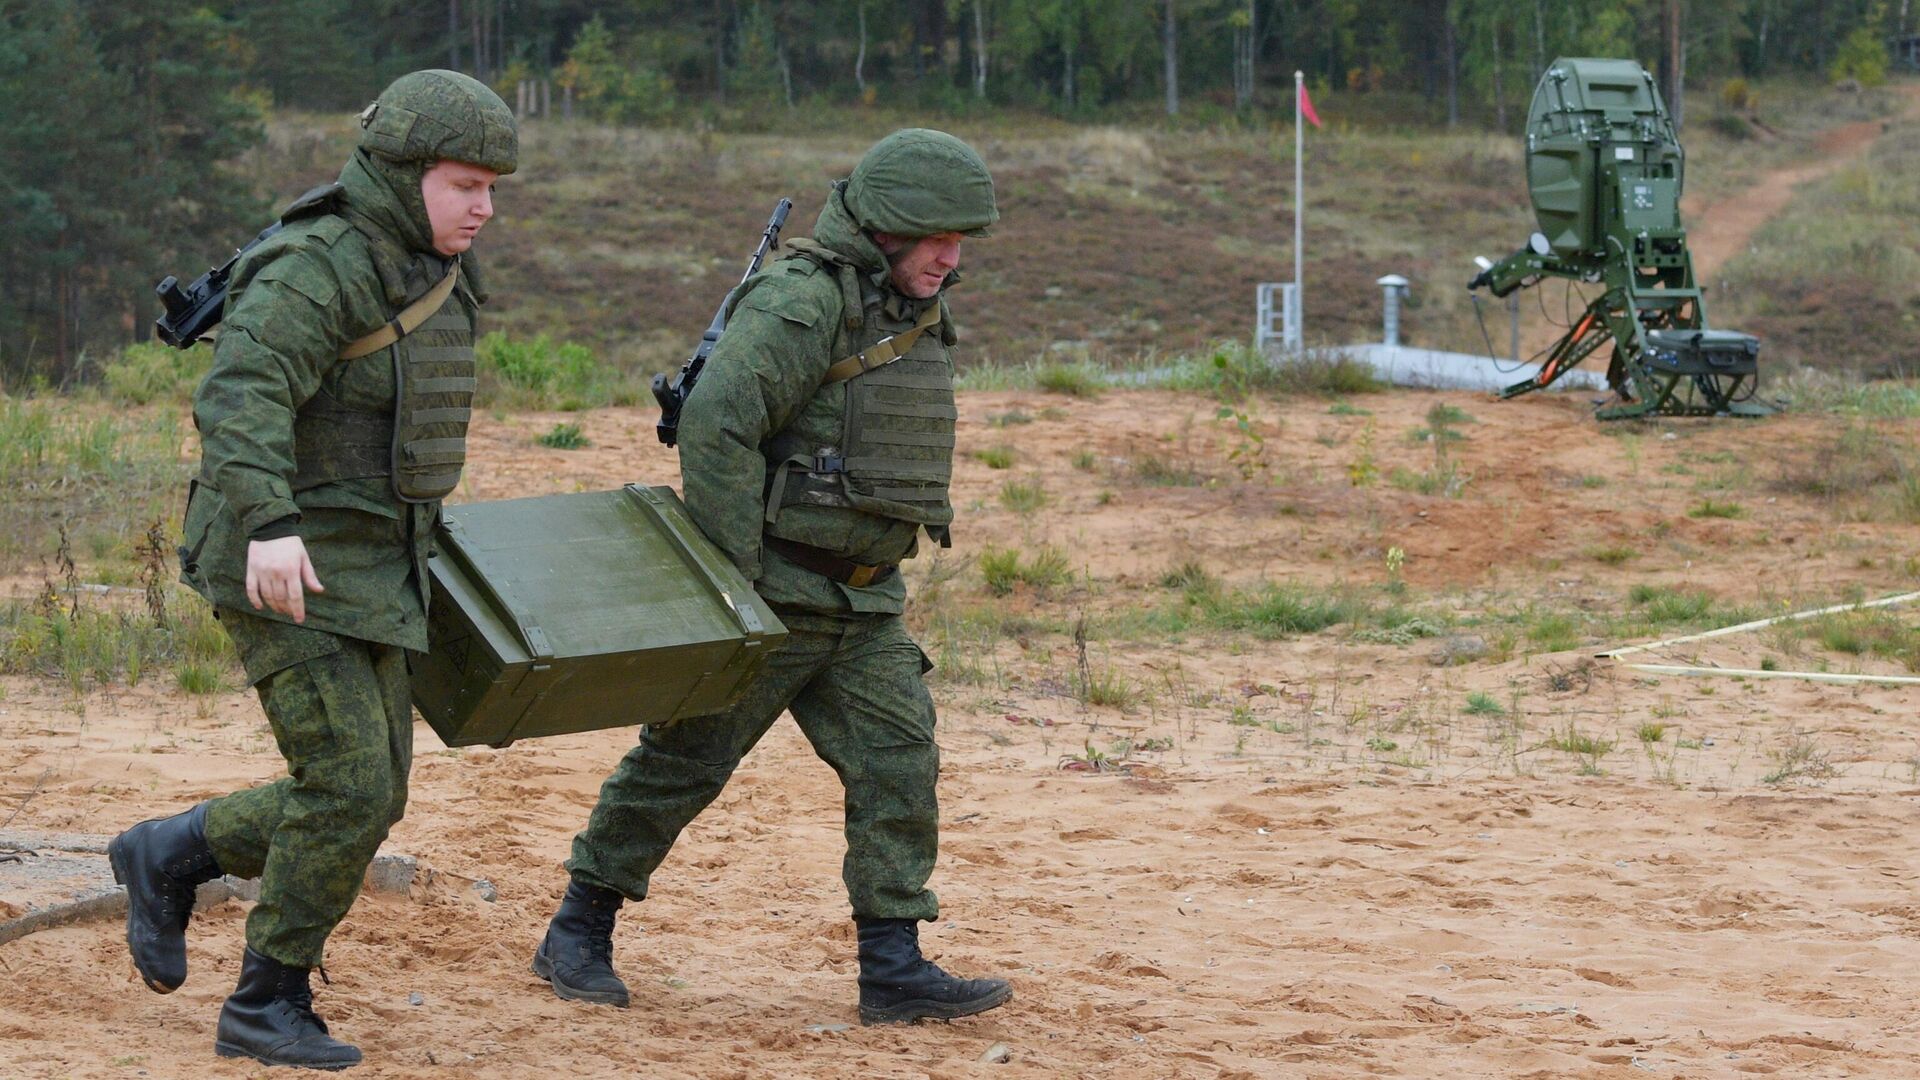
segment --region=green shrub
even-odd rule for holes
[[[1042,390],[1079,397],[1095,397],[1102,388],[1105,378],[1105,372],[1091,363],[1051,363],[1043,366],[1035,373],[1036,385]]]
[[[973,456],[988,467],[995,470],[1003,470],[1011,467],[1015,459],[1015,452],[1012,447],[1001,445],[974,451]]]
[[[102,370],[102,385],[108,399],[120,404],[146,405],[156,401],[189,401],[194,390],[211,367],[213,348],[197,346],[183,351],[151,341],[128,346],[117,360],[108,363]]]
[[[548,432],[536,438],[536,443],[545,447],[562,450],[570,450],[581,449],[592,444],[583,434],[578,424],[562,423],[555,426]]]
[[[1207,623],[1219,629],[1245,631],[1263,639],[1274,639],[1292,634],[1313,633],[1341,623],[1353,622],[1365,616],[1365,606],[1344,593],[1318,591],[1299,586],[1270,586],[1259,590],[1206,597],[1199,600],[1200,613]]]
[[[545,334],[516,341],[497,331],[482,336],[476,344],[477,385],[475,406],[530,410],[559,409],[570,411],[599,406],[631,404],[641,400],[641,390],[627,378],[602,365],[588,347],[572,342],[556,343]]]
[[[1041,592],[1069,583],[1073,576],[1070,564],[1064,551],[1051,546],[1044,546],[1030,559],[1024,559],[1018,549],[987,548],[980,556],[979,563],[986,586],[993,595],[1006,595],[1023,585]]]
[[[1842,40],[1829,71],[1830,78],[1836,82],[1852,80],[1864,88],[1878,87],[1886,83],[1888,64],[1887,48],[1872,25],[1862,25],[1857,27]]]
[[[1001,488],[1000,501],[1006,508],[1018,514],[1025,515],[1035,512],[1046,505],[1050,499],[1038,481],[1020,481],[1008,480]]]

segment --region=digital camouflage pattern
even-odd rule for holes
[[[419,185],[428,154],[485,157],[480,163],[504,172],[514,166],[511,116],[491,91],[453,73],[418,73],[398,80],[381,99],[389,118],[411,115],[392,149],[399,159],[359,148],[342,171],[339,190],[293,208],[281,230],[236,265],[211,371],[196,392],[194,414],[202,443],[202,468],[190,491],[182,554],[182,579],[212,602],[261,698],[290,776],[213,802],[208,809],[207,836],[223,871],[262,877],[260,902],[248,919],[248,944],[262,955],[299,968],[319,963],[325,940],[358,894],[366,867],[405,804],[413,732],[406,651],[426,649],[427,559],[440,504],[402,500],[388,468],[336,469],[345,439],[325,437],[340,414],[393,418],[401,385],[395,374],[417,350],[469,351],[478,307],[486,299],[469,254],[461,259],[455,294],[427,325],[392,348],[346,362],[337,358],[345,345],[377,328],[445,278],[449,262],[437,253]],[[303,626],[270,609],[253,611],[243,588],[249,541],[299,535],[326,592],[308,594]]]
[[[211,801],[207,810],[206,836],[223,873],[261,879],[260,897],[247,919],[247,944],[257,952],[294,967],[319,965],[325,941],[357,897],[369,862],[405,808],[414,730],[405,650],[272,621],[229,609],[218,612],[260,696],[279,749],[292,768],[290,777]]]
[[[337,203],[297,218],[242,259],[236,268],[211,371],[196,393],[194,416],[202,441],[202,469],[190,497],[182,551],[183,580],[218,606],[250,608],[244,589],[246,545],[261,528],[294,518],[326,592],[306,596],[307,627],[425,650],[426,562],[438,504],[407,504],[384,475],[336,481],[295,492],[295,415],[318,399],[348,410],[391,417],[397,386],[391,349],[343,363],[337,356],[345,344],[377,329],[445,276],[447,261],[433,250],[431,227],[420,194],[421,163],[396,163],[359,151],[345,165]],[[461,282],[449,305],[465,315],[467,341],[484,293],[471,251],[460,260]],[[402,351],[422,346],[402,339]],[[286,618],[264,610],[262,618]]]
[[[740,760],[786,708],[845,785],[847,853],[842,871],[856,917],[933,919],[939,904],[926,885],[938,853],[936,717],[922,678],[929,665],[902,625],[905,588],[898,573],[868,587],[852,587],[796,565],[763,546],[763,530],[868,565],[897,562],[914,554],[923,522],[842,505],[783,504],[769,526],[766,486],[779,457],[770,443],[844,447],[851,383],[821,384],[828,366],[883,337],[908,329],[936,298],[915,301],[892,289],[885,257],[848,204],[851,180],[831,192],[813,232],[813,242],[850,267],[858,296],[848,297],[841,273],[818,258],[789,256],[748,283],[684,410],[679,431],[684,499],[694,522],[725,552],[788,626],[791,635],[741,702],[721,715],[647,730],[609,779],[568,865],[574,876],[638,899],[682,828],[716,797]],[[926,208],[946,199],[972,216],[914,218],[912,229],[983,228],[994,219],[990,181],[983,193],[950,136],[908,131],[881,141],[862,164],[877,158],[885,167],[860,172],[871,206]],[[910,353],[927,393],[951,403],[953,329],[944,318],[937,333],[923,334]],[[896,187],[934,183],[955,175],[955,190],[928,199]],[[950,470],[951,441],[942,449]]]
[[[939,751],[934,740],[935,710],[921,678],[928,664],[896,615],[855,618],[795,617],[787,620],[790,636],[740,702],[720,716],[643,729],[639,745],[626,755],[604,785],[586,828],[574,840],[568,871],[578,879],[642,900],[651,876],[685,826],[718,795],[742,758],[788,707],[817,754],[835,770],[846,789],[844,879],[855,916],[930,920],[938,916],[938,898],[926,886],[937,857]]]
[[[394,162],[432,163],[449,159],[479,165],[502,175],[513,173],[517,167],[517,125],[511,111],[491,89],[466,74],[442,69],[428,69],[403,75],[388,86],[363,115],[358,146],[377,156]]]
[[[982,159],[967,143],[949,134],[929,129],[904,129],[882,139],[865,154],[848,179],[845,202],[852,215],[866,230],[911,238],[956,231],[971,236],[986,236],[998,216],[993,181]]]

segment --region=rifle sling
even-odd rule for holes
[[[445,277],[429,291],[400,312],[386,325],[371,333],[347,344],[338,355],[340,359],[351,360],[385,349],[416,330],[444,305],[452,293],[459,272],[459,260],[454,258]]]
[[[836,362],[826,372],[821,385],[827,385],[852,379],[874,369],[892,363],[912,349],[922,335],[940,321],[942,304],[936,299],[922,314],[911,329],[889,336],[859,353]]]

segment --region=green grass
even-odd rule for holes
[[[1688,516],[1694,518],[1734,519],[1747,517],[1747,510],[1738,503],[1727,501],[1717,501],[1709,496],[1688,510]]]
[[[1043,546],[1029,558],[1018,549],[990,547],[981,553],[979,563],[983,579],[990,593],[999,596],[1008,595],[1023,586],[1043,593],[1071,582],[1074,576],[1066,552],[1051,546]]]
[[[59,530],[64,524],[78,559],[115,563],[124,577],[131,574],[132,546],[156,520],[173,530],[180,519],[182,493],[193,466],[180,453],[186,437],[181,417],[174,411],[123,411],[110,414],[71,399],[0,399],[0,574],[52,557],[59,545]]]
[[[475,347],[478,382],[474,401],[475,407],[528,411],[553,410],[574,411],[603,406],[626,406],[652,401],[643,378],[602,363],[588,346],[572,342],[555,342],[546,333],[518,340],[498,331],[481,336]]]
[[[1107,381],[1107,372],[1089,363],[1076,363],[1051,363],[1040,366],[1035,373],[1035,386],[1040,390],[1072,396],[1089,398],[1097,396]]]
[[[141,406],[156,402],[186,404],[211,366],[213,350],[210,345],[200,345],[185,350],[175,349],[153,341],[126,346],[119,358],[106,364],[100,372],[102,394],[115,404]]]
[[[62,679],[77,692],[118,682],[137,684],[149,671],[172,667],[183,689],[193,690],[210,676],[215,686],[234,659],[232,646],[207,605],[181,588],[168,589],[167,621],[157,624],[148,613],[96,606],[83,600],[77,611],[66,597],[32,603],[16,601],[0,609],[0,672]]]
[[[1368,616],[1367,604],[1351,594],[1297,585],[1269,585],[1258,589],[1218,593],[1191,601],[1201,624],[1215,629],[1245,632],[1264,640],[1317,632],[1339,624],[1356,622]]]
[[[1488,716],[1499,716],[1507,714],[1506,708],[1490,694],[1476,691],[1468,694],[1465,701],[1464,712],[1471,715]]]
[[[1140,482],[1155,487],[1193,487],[1205,485],[1208,478],[1191,459],[1149,451],[1136,456],[1131,463],[1132,476]]]
[[[1899,662],[1911,671],[1920,671],[1920,625],[1890,609],[1881,608],[1834,613],[1805,621],[1791,627],[1797,637],[1812,639],[1825,649],[1851,656],[1870,656]]]
[[[1029,515],[1045,507],[1051,501],[1039,481],[1007,480],[1001,487],[999,497],[1000,505],[1017,514]]]
[[[1002,470],[1010,468],[1016,460],[1016,453],[1011,446],[999,445],[974,451],[972,456],[991,469]]]
[[[1668,729],[1668,724],[1651,721],[1640,723],[1636,730],[1636,736],[1642,743],[1649,745],[1662,742]]]
[[[1581,553],[1586,557],[1609,566],[1621,566],[1637,557],[1639,553],[1629,546],[1618,544],[1589,546]]]
[[[1616,742],[1580,731],[1570,724],[1567,728],[1550,732],[1545,744],[1552,749],[1593,759],[1603,757],[1612,752]]]
[[[541,446],[553,449],[566,450],[582,449],[592,444],[583,434],[579,425],[572,423],[559,423],[547,432],[537,437],[535,441]]]

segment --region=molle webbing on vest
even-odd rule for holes
[[[823,379],[823,384],[842,382],[891,363],[908,353],[926,331],[941,321],[941,305],[936,302],[927,307],[911,329],[887,337],[856,354],[836,362],[828,369]]]
[[[476,382],[470,315],[457,299],[449,299],[394,349],[398,390],[395,409],[392,467],[396,494],[408,502],[426,502],[442,498],[457,486],[466,454],[466,434]]]
[[[472,315],[453,287],[458,265],[440,284],[412,304],[381,331],[352,343],[340,356],[345,363],[373,353],[355,351],[361,345],[397,327],[403,332],[379,347],[392,351],[396,392],[392,414],[350,409],[322,390],[298,410],[293,423],[296,472],[292,487],[297,491],[340,480],[389,477],[395,494],[406,502],[428,502],[442,498],[456,488],[465,456],[465,435],[477,382],[472,347]],[[428,310],[425,303],[438,297],[438,303]]]

